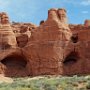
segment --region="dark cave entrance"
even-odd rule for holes
[[[63,64],[68,65],[69,65],[73,64],[77,62],[79,58],[79,56],[77,52],[72,51],[69,55],[67,55],[63,62]]]
[[[10,77],[15,76],[25,76],[27,73],[27,68],[26,70],[27,63],[27,59],[26,61],[25,57],[18,55],[12,55],[8,56],[1,61],[1,62],[5,67],[5,71],[4,69],[5,73],[4,71],[5,76],[12,76]]]
[[[73,37],[72,35],[71,39],[73,43],[77,43],[78,41],[78,34],[73,34]]]

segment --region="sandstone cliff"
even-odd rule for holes
[[[0,74],[4,74],[6,76],[26,76],[45,75],[64,75],[83,74],[90,74],[90,64],[89,66],[90,60],[89,62],[90,56],[90,45],[89,47],[90,41],[90,34],[89,36],[90,30],[90,21],[88,20],[87,19],[83,25],[77,25],[69,24],[67,23],[67,19],[66,10],[64,9],[50,9],[48,12],[48,17],[46,21],[41,21],[39,26],[37,27],[36,25],[29,23],[14,23],[16,22],[10,23],[8,15],[5,13],[4,12],[0,13],[0,19],[1,17],[0,24]]]
[[[24,49],[23,49],[26,54],[26,58],[27,57],[30,59],[29,62],[32,69],[32,73],[35,75],[46,74],[62,74],[63,70],[63,67],[62,62],[64,59],[65,54],[64,56],[65,49],[69,48],[70,39],[72,35],[72,34],[67,23],[66,22],[67,18],[66,17],[66,11],[63,9],[50,9],[48,13],[48,17],[47,20],[38,27],[33,31],[30,33],[32,33],[28,43]],[[74,48],[72,47],[70,46],[70,48]]]

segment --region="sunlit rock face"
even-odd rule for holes
[[[88,74],[90,73],[89,58],[89,39],[90,41],[89,36],[90,28],[88,25],[87,27],[84,25],[68,25],[66,15],[66,10],[64,9],[50,9],[48,12],[48,16],[47,20],[42,22],[39,27],[38,27],[33,31],[31,32],[31,36],[28,43],[24,49],[23,48],[24,52],[26,49],[26,56],[29,58],[29,62],[31,66],[32,70],[32,74],[35,75],[55,74],[56,75],[67,75],[84,74]]]
[[[67,21],[67,17],[66,10],[61,8],[57,9],[53,8],[49,10],[48,11],[48,15],[47,20],[43,20],[41,21],[39,26],[29,23],[20,23],[14,22],[10,23],[8,15],[4,12],[0,13],[0,74],[4,74],[5,76],[18,77],[30,76],[43,75],[71,75],[80,74],[78,75],[85,74],[90,74],[90,64],[89,66],[90,60],[89,61],[90,57],[90,27],[89,22],[90,24],[90,20],[86,20],[84,24],[82,25],[78,25],[68,24]]]
[[[0,13],[1,24],[9,24],[10,22],[9,23],[9,18],[7,14],[5,12],[1,12],[3,13]]]
[[[32,69],[33,76],[34,75],[45,75],[43,74],[47,75],[52,74],[50,75],[57,74],[55,75],[59,74],[63,74],[64,73],[63,68],[63,61],[65,57],[64,57],[66,53],[68,53],[72,50],[67,51],[66,49],[70,48],[72,49],[74,48],[70,46],[70,41],[72,34],[68,25],[66,22],[67,18],[66,17],[66,11],[63,9],[50,9],[48,12],[48,16],[47,20],[38,27],[33,31],[30,33],[32,33],[28,43],[24,49],[23,49],[26,54],[26,55],[30,60],[29,59]]]
[[[28,60],[24,55],[21,48],[22,48],[27,44],[29,37],[30,39],[31,34],[31,30],[35,28],[36,26],[32,24],[28,23],[14,23],[16,22],[10,23],[8,15],[4,12],[3,12],[1,13],[0,14],[0,74],[4,74],[6,76],[10,76],[14,77],[12,76],[18,77],[23,76],[21,77],[26,76],[28,76],[30,74],[28,68],[30,69],[28,63],[27,64]]]
[[[17,44],[15,35],[13,31],[12,32],[12,28],[9,22],[9,18],[7,14],[5,12],[1,12],[3,13],[0,13],[0,22],[1,20],[0,25],[0,49],[3,49],[1,50],[11,48],[13,47],[16,47]]]

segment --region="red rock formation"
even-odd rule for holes
[[[3,12],[2,14],[1,12],[1,18],[0,31],[0,49],[7,49],[12,47],[16,47],[17,44],[15,34],[13,33],[12,28],[8,20],[8,18],[7,14]]]
[[[90,58],[90,37],[89,32],[90,34],[90,27],[89,22],[90,21],[86,20],[84,25],[68,25],[67,20],[66,14],[66,10],[64,9],[50,9],[48,12],[48,17],[46,21],[42,21],[38,27],[32,24],[28,23],[16,23],[10,24],[8,18],[1,19],[0,30],[1,39],[0,40],[0,49],[1,47],[0,54],[0,73],[1,73],[7,76],[26,76],[33,75],[31,76],[40,75],[64,75],[83,74],[90,74],[90,64],[89,66]],[[8,45],[12,47],[9,48],[2,48],[8,44]],[[2,18],[2,12],[0,15]],[[6,18],[6,13],[5,16]]]
[[[27,44],[28,40],[28,36],[25,34],[20,34],[22,35],[18,35],[16,38],[18,46],[22,48],[23,47]]]
[[[28,60],[25,56],[24,58],[24,55],[21,49],[19,48],[10,48],[12,49],[8,49],[4,51],[0,52],[0,58],[1,56],[0,60],[1,64],[0,62],[0,74],[5,74],[3,75],[8,76],[13,77],[11,76],[17,77],[18,75],[18,77],[22,76],[22,77],[24,76],[28,76],[30,74],[29,69],[30,71],[30,66],[28,64]]]
[[[8,15],[4,12],[2,12],[0,16],[1,16],[1,24],[9,24],[9,20]]]
[[[27,57],[29,58],[29,62],[31,65],[33,75],[55,74],[64,74],[62,73],[63,71],[63,67],[62,62],[64,57],[64,53],[65,51],[64,48],[67,49],[69,48],[67,47],[74,48],[69,45],[70,39],[72,34],[69,28],[67,23],[65,23],[66,19],[66,17],[58,16],[58,10],[60,15],[60,10],[62,14],[63,9],[59,10],[53,9],[50,10],[49,9],[48,15],[48,19],[46,21],[33,31],[32,32],[31,37],[28,43],[24,49],[23,49],[26,54],[26,58]],[[66,12],[63,13],[66,15]],[[65,52],[67,53],[68,53],[70,52]]]
[[[90,26],[90,20],[85,20],[84,26],[86,27]]]
[[[33,24],[29,23],[17,23],[13,22],[12,27],[12,29],[15,34],[18,46],[20,47],[24,47],[27,43],[29,38],[30,38],[31,34],[31,30],[35,29],[37,26]]]

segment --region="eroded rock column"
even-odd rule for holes
[[[4,50],[11,47],[16,47],[17,44],[16,39],[16,38],[13,32],[10,24],[8,15],[4,12],[3,11],[0,15],[1,16],[0,19],[1,17],[0,30],[0,49],[3,50],[4,48]]]

